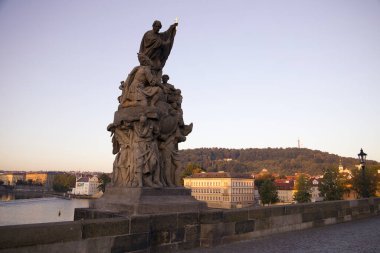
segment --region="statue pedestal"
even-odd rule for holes
[[[207,209],[207,205],[206,202],[199,201],[191,196],[191,190],[182,187],[168,188],[150,188],[144,187],[140,188],[114,187],[108,187],[101,198],[91,202],[90,207],[100,211],[111,212],[118,213],[122,215],[151,214],[164,213],[187,212],[198,211]]]

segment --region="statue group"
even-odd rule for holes
[[[113,166],[113,175],[112,182],[115,187],[152,187],[156,188],[167,187],[175,187],[179,182],[177,175],[180,168],[178,148],[178,143],[185,141],[187,136],[192,130],[192,124],[186,125],[183,119],[183,112],[181,108],[182,100],[181,90],[169,83],[169,76],[162,72],[173,45],[178,23],[171,25],[167,31],[160,33],[161,21],[154,21],[152,30],[145,33],[142,39],[138,56],[139,66],[134,67],[126,79],[119,87],[121,94],[118,98],[119,105],[114,117],[114,121],[106,129],[111,132],[113,147],[113,152],[116,156]]]

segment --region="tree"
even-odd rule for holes
[[[76,177],[74,175],[66,173],[63,173],[55,175],[53,182],[53,190],[59,192],[66,192],[72,188],[76,187],[75,186],[76,181]]]
[[[275,177],[271,174],[268,172],[261,172],[261,173],[256,175],[255,178],[254,183],[257,188],[260,189],[261,185],[265,182],[263,181],[269,180],[274,181],[275,179]]]
[[[266,179],[262,181],[259,188],[258,189],[260,195],[261,201],[263,205],[268,204],[272,204],[277,202],[278,201],[278,197],[277,190],[276,186],[273,180],[269,179]]]
[[[199,164],[193,163],[188,163],[184,171],[181,174],[181,182],[183,186],[184,182],[183,178],[190,176],[194,174],[204,172],[204,171]]]
[[[337,168],[331,169],[333,168],[329,168],[324,170],[323,179],[321,179],[319,186],[320,196],[326,201],[337,200],[341,200],[343,196],[345,190],[344,181]]]
[[[366,167],[363,174],[363,169],[355,170],[352,173],[352,185],[353,189],[357,192],[359,197],[364,198],[372,197],[376,196],[377,185],[378,181],[377,169],[374,167]]]
[[[294,200],[300,203],[310,202],[311,196],[311,184],[309,176],[308,176],[304,174],[300,174],[297,178],[295,182],[295,189],[296,191],[294,195]]]
[[[111,179],[107,174],[103,173],[99,178],[100,185],[99,183],[98,189],[102,191],[103,192],[105,192],[106,186],[107,184],[111,182]]]

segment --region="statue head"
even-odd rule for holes
[[[156,33],[160,32],[159,31],[162,27],[161,22],[157,20],[156,19],[153,23],[152,28],[153,26],[153,31]]]
[[[168,79],[169,81],[169,76],[165,74],[162,76],[162,81],[163,83],[167,83]]]

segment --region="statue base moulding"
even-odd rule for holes
[[[142,214],[174,213],[179,212],[195,212],[207,209],[207,205],[206,202],[196,200],[195,198],[191,196],[191,190],[182,187],[164,188],[132,187],[107,187],[103,196],[99,199],[95,200],[90,203],[90,208],[93,208],[99,211],[112,212],[128,216]]]

